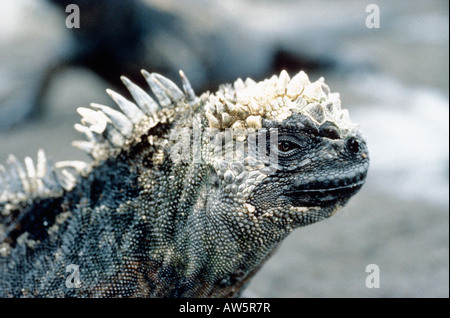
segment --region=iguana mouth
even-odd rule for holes
[[[290,190],[285,193],[286,196],[290,198],[292,205],[297,206],[303,206],[307,207],[312,206],[329,206],[341,201],[345,202],[347,200],[352,196],[361,188],[364,183],[365,175],[361,174],[349,179],[331,180],[326,180],[321,182],[317,182],[304,184],[295,184]]]

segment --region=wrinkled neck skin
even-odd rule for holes
[[[153,229],[151,233],[154,246],[149,252],[149,262],[160,264],[158,277],[166,277],[154,284],[159,284],[158,290],[165,292],[164,296],[157,291],[155,296],[193,297],[222,297],[235,295],[259,267],[263,259],[267,258],[279,242],[288,234],[289,230],[282,229],[280,225],[254,220],[250,215],[242,216],[246,211],[246,207],[215,187],[216,177],[214,172],[204,164],[185,166],[184,180],[177,180],[175,175],[163,177],[174,182],[163,188],[154,189],[152,197],[158,197],[161,192],[165,194],[164,200],[157,202],[155,211],[151,212]],[[172,189],[179,189],[175,193]]]
[[[153,273],[150,278],[155,289],[151,295],[158,297],[222,297],[236,295],[261,262],[288,233],[288,231],[282,231],[274,224],[258,222],[249,215],[244,201],[238,200],[235,194],[223,191],[223,186],[216,172],[210,165],[203,161],[197,163],[187,162],[173,164],[168,156],[165,162],[158,166],[147,176],[145,174],[140,177],[140,186],[148,191],[141,194],[137,202],[150,202],[148,208],[138,209],[141,218],[146,219],[151,229],[147,232],[152,243],[148,253],[148,265]]]

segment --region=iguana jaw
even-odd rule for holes
[[[306,207],[315,206],[331,206],[341,202],[345,202],[352,196],[357,193],[364,183],[364,180],[355,181],[349,180],[343,180],[342,185],[334,186],[330,186],[330,183],[326,181],[324,182],[297,186],[292,188],[292,190],[286,192],[285,195],[290,199],[292,206],[302,206]],[[355,180],[361,179],[358,176]],[[361,174],[361,178],[364,179],[364,178]]]

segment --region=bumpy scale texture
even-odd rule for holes
[[[5,166],[0,166],[0,297],[237,297],[250,279],[279,244],[293,229],[319,221],[333,215],[363,186],[369,163],[368,150],[357,126],[351,122],[347,111],[341,108],[339,95],[330,91],[322,78],[312,83],[303,71],[290,78],[286,71],[260,82],[239,79],[233,84],[222,85],[217,92],[197,96],[181,71],[182,89],[161,75],[142,71],[153,93],[154,97],[124,77],[122,79],[134,101],[107,89],[120,110],[97,104],[77,109],[83,119],[74,127],[88,139],[72,143],[92,156],[92,162],[70,161],[51,163],[42,151],[38,152],[36,163],[28,157],[22,162],[10,155]]]

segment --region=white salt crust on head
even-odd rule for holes
[[[274,120],[280,122],[295,113],[303,114],[319,125],[327,121],[334,123],[345,134],[357,126],[351,122],[347,109],[341,109],[341,103],[339,93],[331,93],[329,88],[324,81],[323,77],[312,83],[305,72],[301,71],[291,78],[284,69],[279,76],[275,75],[258,83],[248,77],[245,81],[241,79],[236,80],[233,85],[222,85],[215,94],[210,95],[205,106],[205,111],[211,128],[224,129],[228,128],[239,129],[253,128],[257,129],[262,127],[262,119]]]

